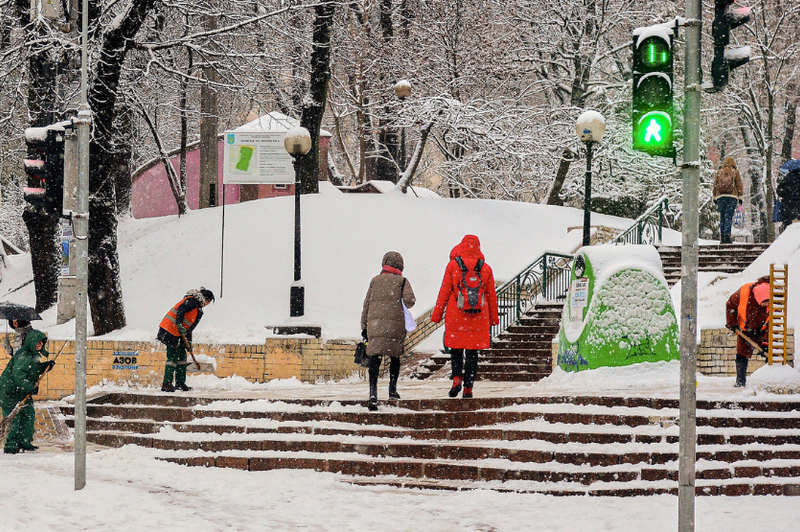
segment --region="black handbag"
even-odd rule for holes
[[[364,342],[358,342],[356,346],[354,357],[354,363],[363,367],[368,368],[370,365],[370,359],[367,354],[366,345]]]

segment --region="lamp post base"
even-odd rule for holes
[[[304,316],[304,286],[300,285],[294,285],[290,287],[290,317],[299,317]]]

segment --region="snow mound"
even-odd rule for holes
[[[779,364],[766,365],[755,371],[748,379],[748,385],[755,388],[769,392],[779,394],[795,394],[800,393],[800,372],[791,366]]]
[[[673,387],[679,385],[680,377],[680,363],[677,359],[672,361],[645,362],[619,367],[605,367],[577,372],[568,372],[556,367],[551,375],[531,385],[537,392],[571,392],[587,394],[620,390],[651,389],[668,386]]]
[[[301,382],[295,376],[288,379],[275,379],[265,383],[254,383],[249,381],[243,377],[235,375],[230,377],[220,378],[214,375],[202,374],[204,375],[191,375],[187,376],[187,384],[196,390],[235,391],[270,390],[300,388],[312,385]]]

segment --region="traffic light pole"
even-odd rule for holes
[[[685,81],[684,138],[682,172],[683,191],[683,206],[681,295],[680,357],[679,472],[679,532],[694,532],[695,526],[696,412],[697,306],[698,232],[698,219],[700,156],[701,67],[701,46],[702,8],[700,0],[686,0]]]
[[[75,396],[74,419],[75,426],[74,437],[75,444],[74,457],[74,490],[84,489],[86,482],[86,365],[87,319],[88,253],[89,207],[89,160],[91,113],[87,98],[88,70],[87,36],[88,20],[88,0],[82,0],[82,45],[81,102],[77,118],[78,140],[78,173],[77,212],[72,214],[76,244],[77,266],[75,353]]]

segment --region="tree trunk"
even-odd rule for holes
[[[740,114],[739,121],[740,129],[746,150],[749,156],[749,161],[747,173],[750,179],[750,188],[751,220],[753,228],[753,233],[754,241],[759,242],[766,242],[767,234],[766,228],[767,224],[766,211],[767,213],[761,167],[757,164],[752,164],[756,161],[762,161],[761,155],[754,135],[744,118]]]
[[[219,79],[215,68],[208,64],[207,59],[202,71],[205,79],[201,86],[200,95],[200,172],[199,195],[199,208],[207,208],[218,203],[217,198],[211,198],[212,188],[216,195],[217,190],[219,165],[218,148],[218,105],[217,90],[211,85]],[[204,30],[213,30],[217,28],[217,20],[215,16],[208,15],[204,17]]]
[[[90,168],[89,177],[90,199],[88,295],[95,335],[102,335],[124,327],[126,323],[121,285],[117,241],[116,193],[113,181],[107,179],[113,160],[110,142],[116,110],[117,90],[127,49],[153,6],[155,0],[133,0],[126,15],[114,29],[106,33],[98,58],[94,65],[93,82],[89,88],[89,104],[94,114],[94,134],[90,149]]]
[[[800,96],[798,93],[798,85],[792,81],[787,87],[787,92],[788,96],[786,104],[785,121],[785,126],[781,154],[781,163],[785,162],[792,159],[792,148],[795,131],[797,109]]]
[[[313,46],[311,56],[311,70],[308,97],[303,100],[300,124],[310,132],[312,143],[311,149],[307,155],[298,158],[296,168],[299,174],[300,190],[301,194],[318,193],[319,159],[319,139],[321,123],[327,100],[328,85],[330,76],[331,42],[331,36],[336,4],[334,0],[324,0],[315,6],[315,18],[313,36]]]

